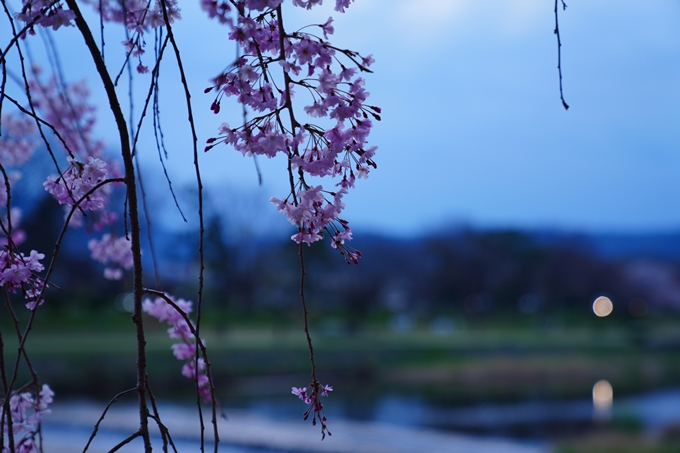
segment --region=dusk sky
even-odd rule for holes
[[[551,227],[597,231],[630,231],[680,229],[680,2],[667,0],[654,2],[572,1],[560,16],[565,97],[571,109],[564,111],[559,96],[553,3],[545,0],[517,0],[510,2],[470,0],[357,0],[344,15],[332,12],[333,1],[317,12],[294,11],[300,23],[323,22],[331,13],[335,18],[335,43],[376,56],[375,73],[366,77],[372,103],[383,107],[383,122],[376,124],[371,141],[378,146],[378,168],[347,197],[346,216],[356,228],[368,227],[392,234],[412,234],[454,223],[485,227]],[[228,180],[242,188],[257,187],[252,162],[227,148],[216,148],[204,157],[209,181]],[[261,161],[264,179],[263,199],[287,193],[283,163]],[[192,63],[218,70],[225,64],[214,61],[217,52],[192,53]],[[237,121],[240,110],[232,108],[230,121]],[[220,122],[213,119],[206,113],[206,124]],[[194,14],[185,9],[187,24]]]
[[[394,235],[411,235],[435,228],[464,224],[481,227],[557,228],[571,230],[623,232],[680,230],[680,1],[568,1],[568,10],[560,12],[565,97],[571,108],[566,112],[560,103],[553,2],[544,0],[356,0],[344,15],[334,12],[331,0],[314,12],[289,7],[289,24],[323,23],[332,14],[335,19],[334,44],[375,56],[374,74],[366,76],[370,103],[383,108],[383,121],[376,124],[370,142],[378,146],[377,169],[346,197],[346,217],[358,232],[372,230]],[[181,2],[183,18],[175,27],[190,76],[200,147],[223,120],[237,125],[242,113],[231,98],[222,101],[222,112],[217,117],[208,109],[213,97],[202,94],[210,79],[230,63],[236,51],[220,25],[208,21],[195,2]],[[206,187],[221,201],[245,196],[248,201],[235,203],[238,210],[251,202],[276,215],[274,207],[267,207],[270,196],[286,197],[285,161],[259,159],[265,184],[259,189],[253,161],[222,145],[201,156]],[[190,183],[192,160],[183,99],[179,96],[160,104],[170,147],[169,171],[176,187]],[[140,153],[149,178],[160,176],[155,148]],[[167,94],[181,91],[168,59],[162,89]],[[91,69],[74,63],[66,68],[70,79],[86,70],[91,83],[97,80]],[[115,145],[115,133],[103,123],[100,127],[107,140]],[[72,28],[59,39],[80,45]],[[116,36],[107,41],[107,52],[116,52]],[[93,89],[103,112],[107,102]]]

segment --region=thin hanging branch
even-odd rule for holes
[[[560,1],[563,10],[566,10],[567,6],[564,0],[555,0],[554,12],[555,16],[555,27],[554,32],[557,38],[558,69],[559,77],[559,85],[560,97],[563,107],[567,110],[569,109],[569,105],[565,101],[563,93],[563,80],[561,64],[561,40],[559,26],[559,8],[558,8]]]
[[[198,141],[191,100],[191,94],[179,48],[175,38],[171,22],[168,15],[166,1],[160,0],[164,20],[169,38],[175,54],[186,102],[188,121],[192,134],[193,160],[196,178],[197,190],[199,230],[199,273],[197,295],[196,324],[196,339],[200,336],[201,317],[205,272],[204,241],[205,231],[203,209],[203,187],[198,157]],[[211,421],[213,426],[214,446],[214,452],[218,453],[219,437],[217,422],[217,411],[214,386],[211,375],[210,364],[206,357],[205,362],[210,386],[211,402]],[[201,398],[197,380],[196,385],[196,401],[200,425],[201,452],[205,450],[205,429],[201,405]],[[198,376],[199,369],[198,354],[194,363],[194,372]]]
[[[312,385],[316,385],[318,381],[316,377],[316,369],[313,346],[309,328],[308,312],[305,295],[305,280],[306,274],[303,245],[302,242],[299,246],[300,274],[300,286],[299,293],[302,305],[303,312],[304,330],[306,337],[310,358],[311,369]]]
[[[142,299],[144,291],[141,253],[140,224],[135,173],[127,125],[115,89],[113,82],[91,31],[80,10],[76,0],[66,0],[69,8],[75,15],[75,22],[77,27],[84,39],[104,86],[119,134],[125,174],[126,192],[129,205],[129,214],[132,253],[134,270],[133,275],[134,311],[132,318],[136,328],[137,344],[137,385],[140,429],[132,438],[140,435],[143,439],[145,453],[152,453],[152,447],[148,427],[148,414],[146,387],[146,375],[147,361],[145,347],[146,343],[142,311]]]
[[[112,406],[115,403],[123,396],[127,394],[135,392],[137,389],[133,388],[121,392],[116,395],[110,400],[106,406],[97,422],[96,422],[88,440],[88,441],[83,450],[83,453],[86,453],[89,447],[96,436],[98,432],[100,426],[106,416],[107,412]]]

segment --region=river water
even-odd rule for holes
[[[461,407],[448,407],[422,398],[387,395],[380,397],[358,410],[355,403],[342,402],[342,398],[329,399],[327,413],[330,425],[342,429],[373,426],[398,432],[406,430],[414,435],[442,432],[470,434],[472,439],[507,439],[520,452],[547,452],[550,441],[563,436],[583,433],[600,425],[622,418],[631,419],[649,433],[660,432],[672,426],[680,426],[680,388],[674,388],[623,397],[614,397],[613,404],[609,410],[596,410],[590,398],[563,401],[555,400],[539,400],[500,404],[494,403],[477,404]],[[75,444],[80,452],[89,437],[93,421],[103,405],[73,401],[62,402],[59,409],[55,409],[54,418],[46,417],[43,432],[52,453],[72,453]],[[238,409],[227,409],[227,414],[250,414],[272,433],[278,429],[283,438],[290,432],[310,428],[303,436],[313,437],[318,444],[318,431],[300,424],[303,405],[292,397],[287,399],[252,399],[240,401]],[[118,414],[120,419],[98,433],[96,444],[112,446],[132,431],[128,422],[134,422],[134,407],[129,407],[130,413]],[[225,453],[277,453],[318,450],[311,450],[252,444],[246,435],[244,443],[227,437],[226,442],[219,450]],[[171,422],[175,420],[180,426],[185,419],[195,421],[195,406],[165,403],[161,410]],[[177,450],[181,452],[198,451],[198,441],[179,435],[176,440]],[[65,423],[65,418],[72,422],[81,415],[84,423]],[[477,451],[495,451],[493,445],[486,448],[482,445]],[[140,444],[120,451],[140,451]],[[91,452],[107,451],[108,448],[94,447]],[[244,430],[251,425],[245,423],[240,430]],[[371,437],[370,432],[364,431],[364,437]],[[160,438],[156,437],[155,444],[160,446]]]
[[[564,400],[534,399],[511,403],[481,403],[463,406],[451,406],[434,402],[425,398],[394,395],[385,395],[362,407],[357,407],[356,402],[335,402],[327,405],[327,413],[330,419],[349,419],[438,429],[487,435],[495,435],[528,440],[545,440],[570,434],[578,434],[605,423],[624,419],[637,424],[650,433],[658,432],[675,425],[680,426],[680,388],[672,388],[619,397],[614,395],[611,408],[607,410],[596,409],[590,396],[578,399]],[[240,407],[274,418],[288,418],[298,415],[301,407],[288,400],[270,398],[244,401]]]

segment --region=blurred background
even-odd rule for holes
[[[325,404],[328,419],[379,422],[555,444],[563,451],[671,451],[679,445],[680,411],[680,232],[626,234],[478,228],[450,226],[415,237],[397,237],[364,231],[353,243],[365,255],[358,266],[350,266],[331,248],[322,243],[306,249],[307,297],[319,379],[336,389]],[[308,385],[310,368],[299,297],[299,264],[296,245],[287,239],[286,228],[266,235],[252,234],[226,211],[219,212],[211,195],[206,199],[206,283],[201,335],[206,339],[220,400],[225,407],[246,409],[279,420],[300,420],[304,405],[290,394],[290,387]],[[85,398],[105,401],[135,382],[135,339],[130,316],[132,301],[130,281],[104,281],[99,265],[93,265],[86,250],[87,234],[71,232],[53,281],[65,291],[53,291],[39,313],[27,346],[40,377],[54,388],[60,402]],[[196,234],[154,224],[155,246],[162,290],[195,301],[198,260]],[[148,317],[149,374],[157,399],[191,405],[191,383],[180,374],[181,364],[172,356],[165,326]],[[48,243],[58,232],[63,211],[41,194],[33,215],[26,215],[21,223],[28,236],[26,247],[49,251]],[[153,263],[145,251],[148,286],[154,286]],[[10,332],[8,320],[1,319],[3,332]]]
[[[353,244],[364,256],[358,266],[350,266],[325,243],[307,249],[307,292],[319,379],[335,388],[325,407],[329,418],[372,421],[548,443],[561,452],[663,452],[680,450],[680,165],[680,2],[668,0],[653,2],[570,2],[560,16],[565,97],[571,109],[563,110],[559,95],[553,2],[531,0],[507,2],[450,0],[358,0],[345,15],[334,14],[331,3],[315,11],[290,11],[292,23],[322,23],[333,14],[338,45],[376,56],[375,73],[366,76],[372,103],[383,107],[383,121],[376,125],[370,142],[378,146],[378,169],[346,197],[345,217],[355,230]],[[290,394],[290,387],[309,384],[309,358],[302,325],[297,248],[288,238],[295,231],[267,200],[286,195],[285,161],[259,160],[264,184],[259,185],[254,162],[228,148],[216,148],[202,156],[206,189],[206,287],[202,326],[222,404],[285,419],[299,419],[304,406]],[[105,400],[134,383],[135,342],[130,317],[130,282],[106,282],[87,252],[88,231],[71,231],[53,281],[65,291],[54,291],[40,311],[27,345],[42,379],[51,384],[59,398],[85,397]],[[198,268],[195,189],[190,138],[176,75],[169,66],[162,79],[170,99],[161,103],[170,154],[165,163],[188,223],[183,221],[170,197],[151,136],[140,154],[161,289],[179,297],[195,300]],[[194,89],[199,142],[213,135],[219,122],[239,122],[241,110],[224,102],[219,118],[208,110],[212,99],[199,93],[233,58],[234,50],[195,5],[185,5],[177,25]],[[43,181],[51,165],[36,158],[16,193],[29,250],[50,251],[62,221],[62,210],[30,182]],[[158,398],[190,403],[191,383],[182,377],[163,326],[149,318],[150,377]],[[88,74],[95,103],[101,106],[100,135],[114,145],[116,132],[106,127],[106,103],[91,68],[75,62],[63,68],[74,80]],[[148,242],[144,253],[149,287],[156,284]],[[58,31],[64,45],[81,46],[73,30]]]

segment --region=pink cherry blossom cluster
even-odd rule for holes
[[[331,17],[326,22],[288,33],[283,28],[281,0],[250,0],[236,3],[237,18],[236,23],[227,16],[232,10],[227,2],[205,1],[201,3],[206,12],[231,28],[229,35],[245,52],[229,68],[213,80],[213,85],[204,91],[217,93],[210,109],[219,114],[222,97],[231,96],[256,115],[237,128],[224,123],[217,129],[220,135],[207,140],[206,152],[221,143],[230,145],[245,156],[262,155],[270,158],[282,153],[288,158],[291,190],[284,200],[272,196],[271,200],[299,231],[290,238],[297,242],[310,244],[323,238],[325,233],[331,237],[331,245],[344,255],[348,263],[356,263],[361,253],[344,245],[352,236],[348,223],[339,217],[344,208],[343,197],[354,186],[357,178],[365,178],[376,165],[373,159],[377,147],[367,147],[367,138],[373,125],[372,119],[380,120],[380,108],[365,103],[369,94],[364,88],[364,80],[356,75],[358,70],[368,72],[373,60],[372,56],[362,57],[356,52],[338,48],[327,40],[334,31]],[[292,100],[296,90],[306,95],[309,101],[301,111],[294,109]],[[325,177],[334,179],[336,189],[328,190],[311,180]],[[293,0],[294,5],[310,9],[322,0]],[[330,118],[332,126],[324,127],[310,122],[315,118]],[[342,13],[351,1],[336,0],[336,10]],[[323,37],[308,31],[311,27],[319,28]],[[303,122],[304,113],[309,121]]]
[[[30,82],[33,104],[46,121],[53,125],[60,146],[67,153],[68,169],[57,175],[51,175],[43,185],[60,203],[66,205],[67,213],[72,206],[108,176],[119,177],[121,172],[117,166],[109,162],[104,154],[105,145],[102,141],[94,138],[93,133],[96,120],[96,108],[88,103],[89,92],[84,82],[68,84],[57,82],[53,76],[44,84],[37,77]],[[72,226],[82,225],[84,212],[91,210],[95,228],[99,228],[112,222],[116,217],[110,214],[108,202],[111,191],[110,185],[104,185],[89,195],[79,206],[71,220]]]
[[[200,7],[208,14],[209,18],[218,20],[222,24],[232,24],[233,22],[230,14],[232,10],[231,3],[229,0],[200,0]]]
[[[324,409],[319,396],[327,397],[329,392],[333,391],[332,387],[328,385],[321,385],[318,381],[310,386],[309,393],[307,387],[300,388],[292,387],[291,393],[296,396],[306,404],[310,405],[309,406],[303,415],[306,421],[311,413],[312,417],[312,424],[315,426],[318,420],[322,428],[322,437],[326,434],[331,435],[331,434],[326,425],[327,419],[324,413]]]
[[[187,360],[182,369],[182,374],[186,377],[193,380],[197,383],[199,393],[205,402],[211,402],[211,397],[209,380],[204,359],[198,356],[194,325],[186,316],[192,311],[192,302],[182,299],[175,299],[170,296],[166,295],[177,307],[172,306],[163,297],[158,297],[153,300],[147,299],[143,302],[143,311],[162,322],[166,322],[170,326],[168,333],[169,337],[180,341],[171,346],[173,353],[178,360]]]
[[[29,118],[24,116],[20,117],[3,112],[0,122],[3,129],[0,138],[0,161],[4,167],[10,167],[23,165],[29,160],[40,143],[36,136],[36,131],[35,122]]]
[[[100,13],[103,20],[124,24],[127,30],[131,33],[130,37],[122,42],[128,54],[138,58],[137,72],[141,74],[148,73],[150,68],[142,63],[141,57],[145,52],[145,32],[151,29],[155,29],[166,25],[165,17],[163,11],[164,6],[169,21],[172,23],[176,20],[181,19],[180,9],[176,0],[166,0],[162,2],[158,0],[87,0],[83,3],[89,3]]]
[[[7,172],[7,176],[6,180],[0,179],[0,206],[6,209],[8,199],[7,184],[11,188],[17,181],[21,179],[22,175],[21,171],[16,170]],[[19,208],[13,208],[10,210],[17,212],[21,211],[14,211]],[[0,159],[0,164],[4,165]]]
[[[216,95],[211,110],[218,115],[223,97],[233,97],[244,107],[244,124],[234,128],[225,122],[218,129],[220,135],[207,140],[206,152],[219,144],[227,144],[246,156],[286,157],[290,189],[284,197],[270,199],[297,229],[291,240],[309,245],[329,235],[332,247],[340,251],[348,263],[357,263],[361,253],[344,244],[353,238],[348,222],[340,217],[345,207],[343,198],[354,185],[377,167],[374,159],[376,147],[367,145],[374,121],[380,121],[381,108],[366,103],[369,95],[360,72],[369,72],[374,58],[334,46],[328,39],[334,33],[333,20],[286,32],[281,10],[284,0],[199,0],[208,15],[229,28],[228,36],[244,52],[223,72],[215,78],[207,91]],[[48,177],[43,187],[65,207],[72,226],[82,224],[86,219],[98,229],[115,221],[110,205],[111,178],[119,179],[122,171],[104,156],[104,142],[94,139],[95,109],[89,102],[84,83],[69,84],[55,77],[42,83],[37,69],[32,70],[36,77],[28,83],[33,107],[37,113],[34,124],[8,119],[3,127],[10,133],[0,138],[0,164],[22,165],[36,146],[32,138],[37,123],[44,138],[48,128],[54,133],[44,140],[55,162],[60,161],[53,153],[51,142],[58,143],[67,155],[67,167]],[[143,300],[142,311],[169,325],[168,335],[177,341],[172,346],[173,355],[184,363],[181,374],[195,381],[199,395],[206,401],[213,400],[204,347],[189,316],[193,302],[154,292],[161,297]],[[122,43],[129,56],[137,58],[139,74],[150,70],[142,63],[147,33],[181,18],[177,0],[82,0],[98,10],[103,20],[124,24],[129,37]],[[45,283],[34,274],[43,270],[41,254],[34,250],[27,256],[18,252],[10,226],[13,214],[7,212],[6,249],[0,250],[0,285],[13,292],[21,290],[28,301],[29,310],[41,305]],[[53,396],[47,386],[34,398],[29,392],[12,395],[12,414],[0,420],[18,420],[13,429],[26,432],[27,447],[17,451],[38,451],[31,443],[38,424]],[[124,270],[134,267],[130,240],[107,234],[88,243],[92,258],[105,265],[104,277],[121,280]],[[73,24],[75,13],[66,9],[60,0],[23,0],[23,6],[16,18],[25,22],[30,35],[35,24],[56,29]],[[323,437],[328,433],[322,400],[334,389],[317,381],[312,357],[312,384],[307,388],[292,388],[292,393],[309,406],[303,416],[321,424]],[[292,6],[309,9],[321,4],[323,0],[292,0]],[[335,10],[342,13],[354,0],[335,0]],[[9,193],[2,187],[0,197],[9,210]],[[6,187],[19,176],[7,173]],[[98,57],[94,43],[92,55]]]
[[[3,177],[0,181],[0,209],[5,211],[1,221],[4,233],[11,235],[11,242],[16,246],[20,245],[25,239],[25,232],[18,228],[22,212],[20,208],[11,207],[7,213],[8,192],[7,186],[11,187],[22,178],[22,172],[17,168],[27,163],[40,143],[36,136],[36,130],[34,122],[30,119],[25,117],[20,117],[3,112],[0,123],[2,127],[0,138],[0,164],[5,171]],[[10,242],[7,237],[1,237],[0,246],[8,246]],[[12,229],[10,234],[9,227],[11,223]]]
[[[105,146],[102,141],[94,138],[95,116],[96,109],[88,102],[89,92],[84,82],[70,84],[60,83],[53,77],[44,83],[37,77],[30,81],[33,103],[42,118],[53,126],[57,142],[67,155],[68,167],[58,174],[48,176],[43,186],[59,203],[65,206],[66,214],[71,213],[69,226],[82,226],[87,218],[95,230],[114,223],[118,215],[110,208],[111,184],[100,185],[108,178],[119,178],[122,172],[116,162],[110,162],[104,152]],[[122,279],[123,270],[132,268],[132,261],[129,241],[106,234],[99,240],[92,240],[89,245],[94,259],[105,264],[111,263],[115,266],[105,268],[104,276],[109,279]],[[33,68],[36,75],[40,74],[40,68]],[[72,210],[78,201],[77,209]]]
[[[91,258],[105,265],[112,264],[104,269],[104,277],[111,280],[120,280],[123,276],[123,269],[128,270],[133,267],[133,257],[131,247],[131,243],[126,237],[120,237],[116,238],[109,234],[104,234],[100,240],[92,239],[88,242],[88,247],[91,252]]]
[[[71,217],[70,226],[82,226],[85,215],[89,215],[95,228],[100,228],[115,221],[117,215],[109,209],[110,185],[98,187],[112,172],[114,176],[120,175],[119,167],[108,163],[103,153],[104,143],[91,137],[95,121],[94,108],[87,103],[88,92],[83,83],[71,84],[59,84],[53,77],[45,84],[37,78],[28,83],[32,91],[33,104],[42,119],[52,124],[57,141],[67,154],[68,168],[59,174],[49,176],[42,186],[62,204],[66,206],[67,214],[79,200],[83,199]],[[8,199],[7,186],[11,186],[21,178],[21,171],[12,169],[26,164],[40,144],[34,120],[26,116],[19,117],[3,112],[0,140],[0,163],[5,170],[7,181],[0,181],[0,210],[6,207]],[[15,249],[25,238],[25,233],[18,227],[22,212],[17,208],[12,208],[4,216],[7,220],[0,220],[5,235],[0,241],[0,245],[6,247],[5,254],[13,260],[3,259],[2,284],[16,292],[17,285],[30,282],[25,276],[37,271],[28,267]],[[117,264],[118,268],[107,268],[104,272],[108,278],[122,278],[122,268],[129,269],[132,265],[129,241],[115,241],[108,236],[99,241],[98,252],[92,251],[98,261]],[[31,310],[44,301],[35,295],[42,293],[42,282],[37,279],[31,279],[31,288],[25,291]],[[39,74],[41,69],[34,67],[34,73]]]
[[[162,9],[164,4],[171,23],[175,20],[181,18],[180,10],[176,0],[165,0],[163,3],[159,0],[86,0],[83,2],[93,6],[102,16],[103,20],[113,22],[124,24],[129,31],[137,31],[143,34],[146,29],[164,26],[165,22]]]
[[[292,0],[293,5],[305,8],[309,10],[314,6],[323,4],[323,0]],[[346,8],[355,0],[336,0],[335,10],[339,12],[344,13]]]
[[[51,26],[54,31],[58,29],[62,26],[72,26],[75,15],[72,11],[63,8],[61,1],[49,0],[23,0],[23,5],[21,11],[15,15],[17,19],[31,25],[28,30],[30,34],[36,34],[33,25],[37,24],[46,28]]]
[[[34,273],[41,272],[44,268],[40,261],[44,258],[44,254],[32,250],[28,257],[21,253],[16,253],[9,250],[0,250],[0,286],[7,288],[11,292],[15,293],[20,290],[28,302],[26,305],[28,309],[33,309],[44,302],[41,297],[45,283]]]
[[[46,82],[40,81],[41,68],[34,65],[32,69],[35,76],[29,83],[34,107],[39,111],[43,120],[52,125],[59,136],[58,144],[72,157],[76,157],[82,160],[89,156],[101,158],[106,145],[103,141],[95,139],[93,135],[96,119],[96,107],[88,102],[90,93],[84,80],[73,83],[60,82],[53,75]]]
[[[69,168],[59,176],[49,176],[44,184],[45,189],[56,198],[59,203],[71,206],[75,205],[81,198],[85,199],[77,206],[84,211],[95,211],[102,210],[105,206],[105,196],[104,191],[99,191],[89,194],[97,185],[105,180],[108,172],[106,168],[106,163],[100,159],[95,157],[89,156],[86,163],[82,163],[74,158],[68,158]]]
[[[4,414],[4,406],[0,406],[0,421],[4,436],[5,442],[9,441],[9,419],[11,424],[14,441],[14,449],[10,449],[10,445],[3,443],[2,448],[2,453],[13,451],[20,453],[40,453],[39,442],[39,426],[43,417],[52,413],[48,406],[53,400],[54,393],[47,384],[43,384],[42,388],[37,397],[30,392],[15,393],[10,396],[10,414]]]
[[[130,38],[122,42],[129,54],[139,57],[144,53],[144,34],[147,29],[165,26],[164,7],[170,23],[182,17],[176,0],[155,1],[143,0],[126,0],[122,1],[100,0],[87,0],[82,3],[89,3],[100,13],[103,20],[124,24],[132,34]],[[61,1],[49,0],[23,0],[23,6],[21,11],[15,15],[17,19],[29,24],[29,34],[35,34],[34,27],[35,23],[44,27],[52,27],[55,31],[62,26],[71,26],[75,16],[74,12],[64,8]],[[138,73],[147,73],[149,68],[143,65],[140,58],[137,68]]]
[[[0,209],[6,211],[0,222],[4,235],[0,240],[0,285],[15,293],[19,290],[27,301],[26,307],[32,310],[45,301],[42,296],[45,284],[36,274],[44,269],[40,261],[45,255],[32,249],[28,257],[18,251],[17,247],[23,243],[26,236],[24,231],[19,228],[22,213],[20,208],[13,207],[7,210],[8,196],[7,187],[11,186],[21,178],[22,174],[20,170],[7,170],[11,167],[19,167],[29,161],[38,146],[39,142],[35,136],[36,129],[34,123],[28,118],[2,113],[2,134],[0,138],[0,163],[5,171],[6,181],[0,181]]]
[[[9,215],[6,217],[7,221],[4,219],[0,219],[2,226],[4,232],[9,233],[9,225],[11,221],[12,229],[11,234],[1,237],[0,238],[0,247],[4,247],[8,248],[12,246],[16,247],[20,245],[26,240],[26,232],[18,227],[20,227],[22,212],[20,208],[12,207],[9,212]],[[2,199],[6,202],[6,192],[0,191],[0,199]],[[10,180],[12,179],[10,175]]]

